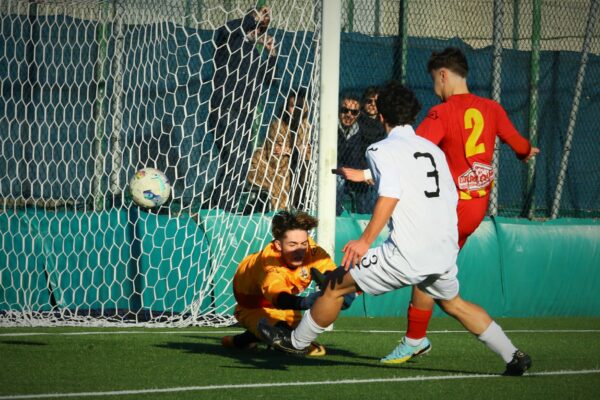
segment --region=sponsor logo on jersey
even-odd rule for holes
[[[308,279],[310,275],[308,270],[307,268],[303,266],[300,270],[300,275],[303,280],[304,280]]]
[[[458,177],[458,181],[459,189],[462,190],[467,191],[484,189],[490,186],[495,176],[492,166],[476,162],[472,166],[472,168],[468,170]]]
[[[372,151],[374,152],[378,150],[378,148],[376,147],[370,147],[366,150],[368,151]]]
[[[435,120],[439,118],[437,111],[433,110],[435,111],[432,111],[427,114],[427,118],[429,118]]]

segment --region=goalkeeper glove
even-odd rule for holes
[[[321,272],[314,267],[310,270],[312,278],[316,283],[319,289],[322,290],[326,287],[328,281],[328,277],[329,273],[326,275]],[[351,293],[344,296],[344,301],[341,309],[344,310],[350,307],[357,295],[356,293]],[[342,267],[342,271],[338,271],[338,274],[343,271]],[[343,272],[340,276],[343,278]],[[313,302],[316,301],[316,296]]]
[[[325,288],[327,280],[327,276],[322,273],[317,269],[313,267],[310,270],[311,275],[312,279],[316,284],[319,289],[322,290]]]
[[[328,284],[333,290],[336,285],[341,283],[347,271],[343,267],[339,267],[335,269],[324,274],[319,271],[314,267],[310,270],[312,278],[316,283],[320,290],[324,290]]]

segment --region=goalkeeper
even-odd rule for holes
[[[308,232],[318,225],[318,220],[304,212],[279,211],[273,218],[271,227],[273,239],[262,251],[247,256],[240,264],[233,279],[233,289],[237,304],[233,315],[247,331],[234,336],[226,336],[222,338],[222,346],[241,349],[254,348],[260,340],[257,336],[257,326],[260,320],[265,318],[269,324],[291,330],[297,326],[302,317],[300,311],[309,309],[321,293],[316,292],[304,297],[299,295],[311,284],[311,274],[318,279],[325,273],[336,269],[336,265],[329,255],[308,236]],[[318,356],[325,355],[325,348],[314,341],[307,355]],[[345,298],[345,308],[349,307],[354,298],[354,294]]]

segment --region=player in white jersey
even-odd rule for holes
[[[428,140],[418,137],[411,126],[420,110],[420,105],[413,92],[400,84],[391,82],[382,89],[377,101],[380,118],[388,134],[387,138],[370,146],[366,153],[379,195],[371,220],[359,239],[350,241],[344,246],[343,269],[339,268],[329,274],[326,288],[292,333],[266,324],[259,324],[258,330],[263,339],[277,349],[294,354],[305,354],[311,342],[337,318],[343,302],[343,296],[360,290],[372,295],[377,295],[414,284],[433,297],[445,312],[459,321],[469,331],[474,334],[493,351],[500,355],[506,363],[505,375],[522,375],[531,365],[531,358],[516,348],[502,330],[481,307],[462,299],[459,294],[456,261],[459,248],[456,207],[458,199],[454,183],[443,152]],[[374,248],[369,248],[387,223],[390,227],[390,236],[384,244]],[[400,363],[405,361],[397,354],[405,339],[387,356],[380,360],[384,363]]]

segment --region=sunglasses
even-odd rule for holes
[[[376,99],[367,99],[366,102],[366,104],[374,104],[376,103]]]
[[[350,109],[346,107],[341,107],[340,111],[342,114],[346,114],[349,113],[354,116],[356,116],[358,115],[360,111],[357,109]]]

